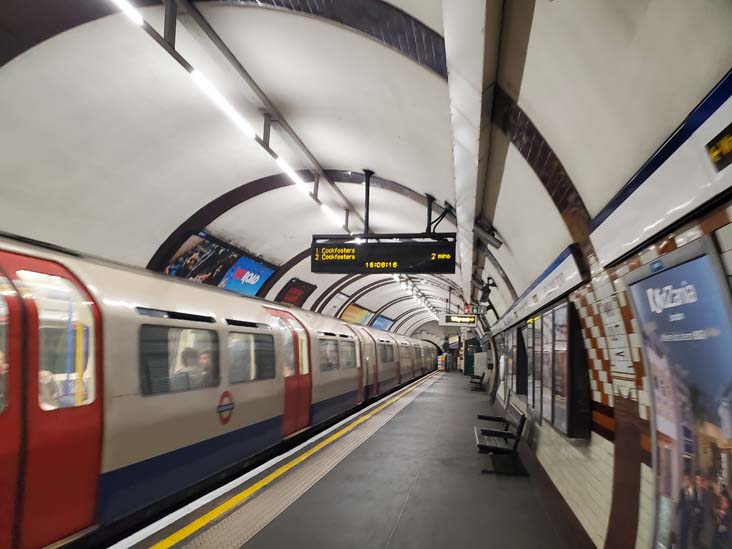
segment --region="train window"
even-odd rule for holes
[[[338,356],[338,341],[333,339],[319,339],[320,357],[320,367],[321,371],[335,370],[339,367]]]
[[[90,304],[84,295],[68,280],[58,276],[28,271],[18,271],[18,276],[22,284],[32,295],[38,311],[39,323],[39,404],[44,411],[86,405],[95,401],[95,353],[94,318]]]
[[[339,341],[339,358],[341,367],[346,368],[354,368],[357,366],[356,359],[356,355],[355,342],[351,341]]]
[[[284,377],[290,377],[296,375],[295,362],[295,344],[292,332],[282,318],[273,315],[272,318],[273,322],[282,335],[282,354],[280,355],[280,359],[283,365],[283,373]]]
[[[388,344],[379,344],[379,346],[382,363],[387,363],[394,362],[394,351],[392,345]]]
[[[230,368],[229,372],[229,380],[231,384],[264,379],[273,379],[275,375],[274,342],[273,336],[266,334],[229,333],[227,343]]]
[[[219,382],[218,347],[218,337],[215,331],[154,325],[142,325],[140,332],[140,372],[142,393],[146,395],[185,391],[209,387],[218,386]]]
[[[405,364],[402,365],[407,366],[411,364],[411,359],[410,355],[409,348],[405,346],[400,346],[399,351],[400,356],[400,360]]]
[[[8,353],[8,341],[7,337],[8,331],[9,311],[5,300],[0,293],[0,412],[1,414],[7,405],[7,391]],[[7,283],[6,280],[0,277],[0,290]]]

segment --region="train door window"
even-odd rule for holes
[[[24,288],[31,293],[38,311],[39,323],[39,406],[46,410],[87,405],[95,401],[95,344],[94,318],[90,303],[69,280],[53,275],[21,270],[17,274]]]
[[[379,350],[381,357],[382,363],[389,363],[394,361],[394,351],[392,345],[380,343],[379,346]]]
[[[146,395],[185,391],[216,386],[219,384],[218,346],[218,337],[215,331],[154,325],[142,325],[140,333],[140,361],[142,393]]]
[[[299,347],[300,365],[300,374],[308,374],[310,371],[310,355],[308,349],[308,337],[304,329],[299,325],[296,329],[295,327]],[[295,320],[290,320],[291,325],[295,323]]]
[[[321,371],[329,371],[337,369],[339,365],[338,348],[338,341],[334,339],[319,339],[320,367]]]
[[[283,373],[284,377],[289,377],[296,374],[294,354],[294,344],[292,332],[282,318],[272,315],[272,319],[282,337],[282,343],[283,351],[281,357],[281,361],[283,364]]]
[[[265,379],[273,379],[275,375],[274,340],[272,336],[268,334],[229,333],[227,343],[229,362],[229,380],[232,384]]]
[[[408,366],[410,363],[409,355],[409,351],[407,347],[400,345],[399,350],[400,359],[403,363],[402,366]]]
[[[357,366],[356,359],[356,354],[355,343],[352,341],[338,341],[339,350],[338,348],[340,364],[343,368],[354,368]]]
[[[309,373],[310,356],[308,350],[308,337],[305,330],[295,318],[287,318],[286,321],[289,327],[295,334],[295,343],[298,347],[299,359],[299,374],[303,375]]]
[[[5,299],[0,291],[0,413],[3,412],[7,405],[7,384],[8,366],[9,362],[8,357],[8,334],[9,312]],[[0,290],[7,284],[6,279],[0,277]]]

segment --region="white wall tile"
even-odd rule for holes
[[[728,224],[721,228],[716,231],[715,234],[718,240],[722,252],[724,252],[732,250],[732,224]]]

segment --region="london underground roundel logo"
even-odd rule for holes
[[[216,409],[217,413],[218,413],[221,424],[227,424],[231,418],[235,405],[233,401],[232,397],[229,391],[225,391],[220,395],[219,403]]]

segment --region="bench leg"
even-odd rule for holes
[[[490,474],[504,476],[523,476],[527,477],[530,476],[528,472],[523,465],[518,455],[511,456],[512,466],[512,470],[503,470],[495,468],[495,460],[493,469],[482,469],[480,474]],[[496,456],[492,454],[490,455],[493,460],[497,457],[506,457],[504,456]]]

